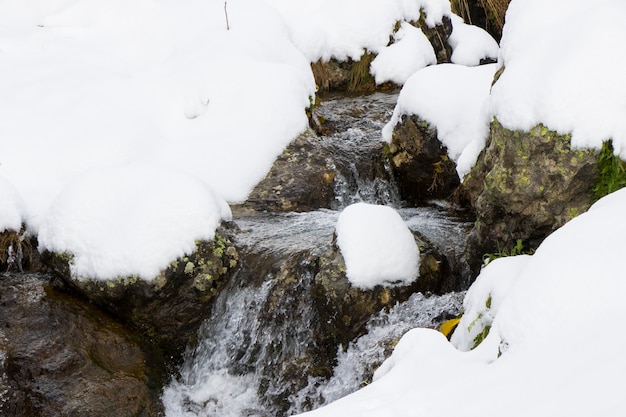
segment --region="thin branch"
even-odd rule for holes
[[[226,27],[228,31],[229,29],[229,23],[227,9],[227,1],[225,1],[224,5],[224,9],[226,22]]]

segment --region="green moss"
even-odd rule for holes
[[[488,335],[490,331],[491,326],[485,326],[482,331],[483,332],[478,333],[474,339],[474,344],[472,348],[473,349],[475,348],[482,343],[482,342]]]
[[[509,248],[501,248],[499,242],[497,245],[497,252],[493,253],[488,253],[483,256],[483,266],[487,265],[494,260],[502,257],[515,256],[526,254],[533,254],[536,249],[525,247],[522,239],[518,239],[513,247]]]
[[[626,186],[626,163],[615,155],[611,140],[603,142],[602,146],[596,167],[597,175],[597,183],[593,190],[595,200],[599,199]]]

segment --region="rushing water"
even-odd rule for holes
[[[395,95],[379,93],[368,97],[331,99],[322,104],[320,114],[335,131],[323,139],[332,150],[332,163],[352,168],[337,180],[336,200],[333,210],[321,210],[305,213],[269,213],[237,214],[235,220],[241,230],[237,239],[247,259],[217,298],[211,314],[200,328],[196,345],[187,353],[179,374],[164,391],[163,399],[167,417],[227,417],[291,415],[317,407],[355,391],[370,379],[373,371],[386,357],[402,334],[414,327],[437,327],[442,321],[459,313],[463,293],[452,293],[440,296],[417,294],[388,311],[381,312],[369,321],[366,334],[330,353],[334,363],[319,363],[328,353],[314,336],[323,326],[316,313],[310,290],[316,269],[316,256],[331,245],[336,221],[342,207],[357,201],[395,206],[409,227],[426,238],[453,262],[459,262],[469,224],[464,219],[451,216],[449,211],[437,205],[418,208],[403,208],[387,168],[374,161],[375,168],[368,168],[368,155],[380,151],[380,131],[393,110]]]

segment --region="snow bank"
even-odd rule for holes
[[[318,410],[302,415],[331,417],[348,415],[371,416],[446,416],[455,415],[498,416],[546,416],[562,415],[581,417],[592,415],[621,416],[626,408],[626,399],[622,394],[626,362],[622,348],[626,338],[617,328],[626,294],[626,281],[623,277],[626,227],[623,217],[626,207],[626,188],[603,198],[586,213],[574,219],[548,237],[532,256],[508,258],[491,263],[468,292],[466,306],[485,304],[485,295],[492,294],[492,311],[495,315],[489,335],[474,351],[458,352],[441,334],[425,329],[415,329],[404,336],[388,361],[384,363],[376,374],[376,381],[356,393]]]
[[[450,158],[456,162],[458,175],[462,178],[471,169],[484,145],[489,131],[489,115],[486,103],[497,64],[492,64],[475,67],[469,67],[451,64],[442,64],[422,69],[409,78],[402,89],[391,119],[383,129],[383,139],[391,143],[393,129],[403,115],[415,114],[428,122],[437,129],[438,137],[447,148]]]
[[[0,127],[3,139],[0,172],[19,190],[31,215],[28,221],[35,229],[48,206],[71,179],[88,169],[144,159],[185,171],[208,183],[220,195],[230,201],[243,201],[257,182],[264,177],[276,155],[307,126],[305,110],[315,87],[308,62],[290,41],[287,27],[273,9],[262,2],[244,0],[228,3],[230,30],[226,30],[223,0],[191,0],[184,5],[154,0],[121,1],[73,0],[46,2],[0,2]]]
[[[351,283],[356,287],[364,289],[369,289],[379,285],[410,284],[418,277],[419,263],[419,249],[412,234],[398,213],[391,207],[361,203],[356,203],[345,208],[340,215],[336,225],[337,243],[345,260],[347,270],[346,274]]]
[[[72,276],[76,278],[113,279],[117,277],[136,276],[149,280],[153,278],[171,262],[195,250],[195,240],[212,240],[216,228],[223,219],[230,220],[230,210],[225,201],[216,197],[206,185],[193,176],[172,169],[139,163],[91,171],[68,185],[46,213],[41,225],[39,235],[39,249],[61,253],[66,252],[75,256],[71,265]]]
[[[602,141],[612,139],[616,153],[626,160],[626,85],[624,81],[626,28],[624,22],[626,3],[621,0],[602,0],[591,3],[585,0],[513,0],[508,10],[501,45],[501,63],[506,68],[492,90],[491,104],[492,112],[505,127],[514,130],[528,130],[540,122],[559,133],[572,133],[572,145],[581,148],[600,148]]]

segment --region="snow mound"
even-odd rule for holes
[[[363,289],[370,289],[378,285],[409,284],[418,278],[419,260],[420,253],[413,235],[397,212],[392,207],[360,203],[356,203],[345,208],[341,213],[336,225],[337,243],[345,260],[348,278],[355,287]]]
[[[514,1],[509,5],[501,45],[501,63],[505,69],[493,88],[491,100],[492,112],[505,128],[528,131],[540,122],[559,133],[571,133],[572,146],[580,148],[600,148],[603,141],[612,139],[615,152],[626,160],[626,82],[624,82],[626,26],[623,19],[626,14],[626,2],[619,0],[603,0],[591,3],[587,1],[545,0]]]
[[[437,129],[438,137],[447,148],[450,158],[456,162],[459,177],[463,178],[475,163],[489,133],[489,115],[487,105],[491,85],[497,65],[491,64],[474,67],[450,64],[443,64],[425,68],[417,72],[409,78],[402,89],[392,116],[383,129],[383,139],[390,143],[394,128],[403,115],[415,114],[428,122]]]
[[[452,14],[453,32],[447,41],[453,50],[451,58],[451,63],[470,66],[479,65],[482,59],[490,59],[497,60],[499,51],[499,45],[491,35],[482,28],[464,23],[463,19],[456,15]]]
[[[192,176],[176,170],[141,163],[137,163],[92,171],[70,184],[56,200],[44,216],[39,233],[39,249],[60,253],[66,252],[74,256],[71,272],[74,278],[113,279],[117,277],[138,276],[147,280],[152,279],[172,261],[195,250],[195,240],[211,240],[221,220],[229,220],[231,216],[229,207],[224,200],[216,197],[206,184]]]
[[[403,85],[410,76],[418,70],[430,65],[436,64],[437,60],[434,50],[430,42],[424,34],[421,29],[417,28],[406,22],[402,22],[401,27],[394,35],[396,42],[389,46],[382,49],[370,65],[370,73],[375,76],[375,81],[378,85],[388,81],[394,82],[399,85]]]

